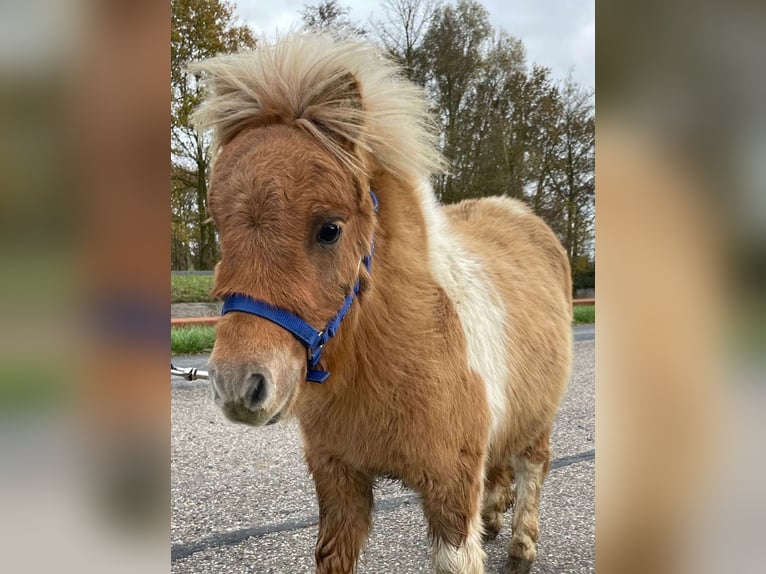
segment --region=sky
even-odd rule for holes
[[[570,72],[576,81],[587,88],[595,87],[595,19],[594,0],[479,0],[489,12],[490,21],[494,27],[521,39],[526,46],[528,61],[551,68],[554,77],[564,79]],[[319,0],[281,0],[270,2],[259,0],[234,0],[237,6],[237,14],[259,34],[273,35],[276,30],[284,31],[301,24],[300,12],[306,4],[317,4]],[[351,8],[351,19],[366,24],[371,17],[378,18],[382,16],[379,0],[339,0],[339,4]]]

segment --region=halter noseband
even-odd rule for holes
[[[336,335],[341,322],[349,310],[355,298],[360,292],[360,278],[358,278],[352,291],[345,299],[341,308],[334,318],[330,320],[324,329],[319,331],[301,318],[294,314],[243,294],[232,294],[225,298],[222,310],[222,315],[232,312],[243,312],[264,318],[276,324],[289,332],[306,347],[308,355],[306,381],[323,384],[330,375],[330,372],[316,368],[320,362],[323,349],[326,343]],[[374,239],[370,247],[370,253],[362,257],[362,262],[369,274],[371,268],[371,260],[374,253]],[[377,215],[379,204],[378,199],[375,193],[370,189],[370,195],[373,201],[374,211]]]

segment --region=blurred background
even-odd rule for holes
[[[764,257],[766,253],[766,117],[762,103],[766,92],[763,2],[597,2],[597,232],[599,307],[597,326],[597,568],[609,572],[757,572],[763,570],[762,519],[766,515],[765,472],[762,445],[766,430]]]
[[[169,388],[167,382],[169,290],[167,276],[168,242],[169,25],[170,7],[161,1],[11,0],[0,4],[0,315],[0,526],[3,542],[3,570],[11,572],[147,572],[169,569]]]
[[[757,2],[597,2],[595,85],[579,64],[570,72],[540,47],[565,40],[567,29],[582,23],[568,1],[545,1],[551,19],[538,22],[548,39],[518,37],[514,26],[528,17],[526,2],[431,4],[412,45],[392,35],[398,2],[376,3],[367,11],[336,3],[283,5],[293,20],[321,28],[329,18],[384,45],[428,91],[444,134],[444,151],[459,167],[435,184],[444,202],[481,193],[486,186],[501,186],[537,205],[570,247],[570,256],[593,266],[598,251],[597,420],[597,567],[599,572],[761,572],[765,553],[760,526],[766,513],[763,450],[766,422],[764,264],[766,260],[766,149],[764,8]],[[0,523],[5,563],[12,572],[161,572],[169,570],[169,390],[167,372],[170,289],[167,269],[205,269],[215,257],[215,241],[200,220],[203,213],[204,140],[184,154],[181,147],[194,141],[183,120],[197,95],[178,64],[206,53],[190,52],[175,31],[184,6],[199,14],[191,2],[164,3],[132,0],[9,0],[0,5],[0,265]],[[242,2],[225,4],[232,32],[208,44],[212,52],[250,44],[286,19],[279,13],[259,30],[250,24],[266,16]],[[443,71],[463,73],[471,105],[457,112],[438,82]],[[477,151],[464,136],[479,126],[487,132],[486,148]],[[579,171],[567,171],[568,143],[581,161]],[[186,108],[173,97],[187,82],[191,98]],[[593,179],[593,108],[597,99],[595,174]],[[500,148],[513,152],[500,170]],[[184,37],[203,30],[193,22]]]

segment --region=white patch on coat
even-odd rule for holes
[[[490,441],[499,429],[507,411],[507,397],[506,390],[509,382],[508,347],[506,332],[506,312],[504,304],[485,272],[483,262],[478,255],[470,252],[449,228],[449,222],[436,201],[430,186],[426,183],[421,183],[418,193],[420,197],[427,230],[430,271],[453,304],[461,322],[467,347],[467,360],[469,368],[479,375],[484,383],[492,420]]]
[[[543,463],[534,463],[518,455],[513,455],[512,462],[515,472],[516,494],[516,501],[513,520],[513,531],[510,549],[513,556],[527,560],[534,560],[536,556],[536,539],[539,528],[539,495],[543,480]]]
[[[529,461],[518,455],[514,455],[512,459],[512,463],[514,467],[516,488],[516,508],[515,512],[527,512],[535,508],[534,502],[539,494],[539,492],[543,478],[543,463],[534,463]]]
[[[482,547],[483,528],[479,512],[469,520],[466,539],[461,546],[457,547],[438,538],[433,541],[432,554],[432,565],[436,574],[484,574],[484,566],[486,555]]]

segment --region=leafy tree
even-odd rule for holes
[[[528,136],[526,141],[527,153],[525,161],[528,178],[526,186],[527,197],[534,211],[550,221],[556,214],[551,206],[550,192],[560,156],[562,152],[562,128],[563,104],[558,86],[551,78],[549,69],[534,65],[526,79],[525,89],[527,93],[525,99],[532,104],[527,114]]]
[[[459,0],[455,6],[448,5],[437,10],[422,43],[422,57],[417,60],[420,69],[416,70],[416,75],[425,79],[426,88],[437,110],[442,136],[442,150],[447,160],[454,164],[460,161],[462,148],[467,136],[462,118],[470,110],[469,97],[482,69],[483,59],[493,34],[486,9],[476,2],[469,0]],[[451,175],[444,174],[438,177],[435,183],[435,192],[444,201],[454,201],[465,195]]]
[[[252,31],[246,26],[237,24],[234,5],[224,0],[171,0],[171,159],[173,166],[171,187],[173,215],[173,246],[178,252],[184,244],[188,253],[175,252],[172,256],[174,266],[193,259],[194,266],[199,269],[211,269],[219,255],[214,228],[207,220],[207,183],[210,161],[208,142],[189,124],[189,117],[203,98],[203,90],[198,77],[185,71],[188,64],[226,52],[231,52],[246,48],[254,48],[256,43]],[[197,237],[191,240],[192,229]],[[192,216],[196,224],[190,226]]]
[[[562,240],[571,260],[592,250],[594,220],[595,216],[594,202],[595,192],[595,120],[593,100],[593,94],[577,85],[570,76],[563,84],[560,91],[563,105],[561,124],[561,150],[556,162],[555,174],[551,183],[551,187],[560,215],[554,225],[554,230],[558,227]]]
[[[573,292],[582,289],[595,289],[595,262],[587,255],[578,255],[573,258],[571,264],[573,283]]]
[[[521,42],[513,37],[501,34],[489,44],[479,66],[477,76],[468,93],[466,109],[460,116],[460,127],[454,163],[453,188],[460,193],[447,198],[453,200],[463,198],[499,194],[522,197],[524,185],[524,140],[520,136],[526,133],[525,126],[514,120],[514,114],[523,107],[522,93],[526,67],[524,51]]]

